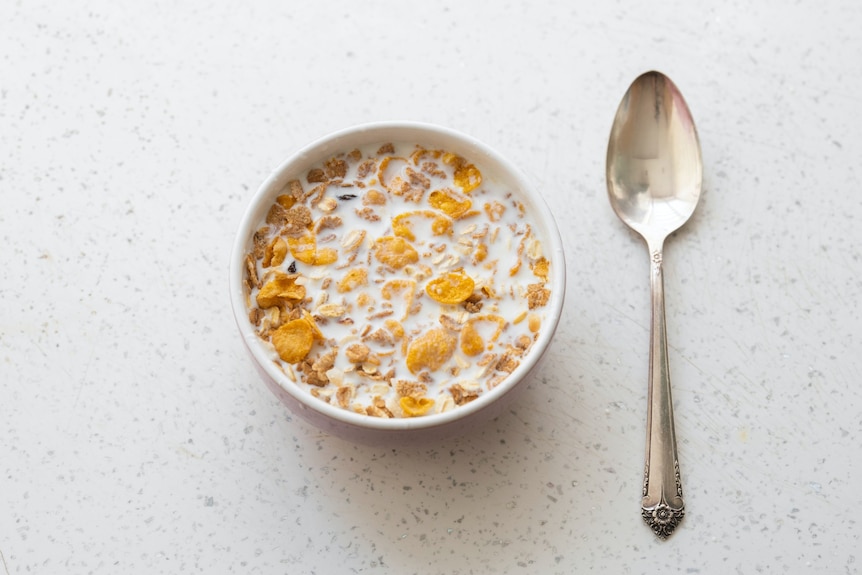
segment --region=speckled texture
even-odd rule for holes
[[[335,2],[331,3],[120,2],[0,3],[0,302],[0,573],[550,573],[595,572],[622,573],[851,573],[859,570],[862,433],[860,334],[862,290],[862,134],[858,127],[862,9],[856,2],[726,2],[506,3],[491,11],[467,3]],[[227,297],[227,259],[234,231],[252,191],[290,152],[327,133],[353,124],[386,119],[429,121],[467,132],[515,159],[539,182],[560,222],[569,266],[569,296],[551,357],[513,409],[474,434],[431,449],[381,449],[325,436],[290,416],[256,376],[235,331]],[[639,517],[644,435],[648,328],[647,255],[639,240],[616,219],[605,198],[604,157],[612,115],[630,80],[651,67],[667,73],[683,91],[700,130],[705,166],[703,202],[690,223],[665,249],[668,333],[687,516],[670,541],[658,542]]]

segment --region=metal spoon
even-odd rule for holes
[[[677,453],[667,349],[662,262],[664,242],[668,235],[682,226],[692,215],[701,194],[702,164],[699,140],[690,112],[680,92],[670,79],[658,72],[652,71],[639,76],[628,89],[617,110],[608,145],[606,174],[610,203],[620,219],[644,238],[651,256],[651,317],[646,455],[643,489],[642,516],[658,537],[664,539],[672,533],[684,516],[684,503]]]

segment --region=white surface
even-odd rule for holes
[[[507,3],[492,10],[464,2],[126,3],[90,1],[0,3],[0,301],[0,573],[656,573],[851,573],[860,570],[862,417],[860,302],[862,294],[859,94],[862,90],[862,9],[858,2],[729,2]],[[517,406],[475,435],[422,451],[364,447],[324,436],[289,416],[253,373],[228,312],[226,264],[235,226],[253,190],[283,158],[312,139],[351,124],[386,119],[429,121],[465,131],[511,157],[540,182],[563,230],[570,280],[564,320],[548,362]],[[631,79],[651,67],[667,73],[683,91],[698,124],[705,163],[705,192],[696,216],[665,249],[668,328],[687,518],[668,542],[657,541],[639,517],[644,435],[648,312],[647,256],[641,243],[616,220],[605,198],[604,157],[612,115]]]

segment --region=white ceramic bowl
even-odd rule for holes
[[[535,187],[515,165],[487,146],[468,136],[446,128],[427,124],[404,122],[385,122],[357,126],[328,135],[293,154],[266,179],[254,195],[241,221],[230,260],[230,297],[236,321],[243,341],[264,381],[276,396],[296,414],[328,433],[365,443],[402,443],[418,440],[436,440],[466,433],[477,425],[499,415],[511,401],[534,371],[550,345],[560,318],[565,292],[565,261],[559,232],[551,212]],[[275,198],[289,180],[296,178],[335,153],[346,152],[360,146],[386,142],[413,142],[429,149],[444,149],[462,156],[491,173],[508,188],[520,192],[520,198],[533,218],[529,223],[543,243],[544,255],[551,261],[549,283],[552,296],[542,311],[546,314],[538,338],[515,370],[499,385],[470,402],[445,412],[410,418],[384,419],[348,411],[317,399],[288,379],[273,363],[271,354],[249,320],[243,288],[245,254],[251,249],[253,235]]]

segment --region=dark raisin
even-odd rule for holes
[[[296,261],[292,261],[288,268],[288,272],[291,273],[295,273],[297,272]]]
[[[340,200],[350,200],[354,199],[358,196],[354,194],[343,194],[336,197]]]

